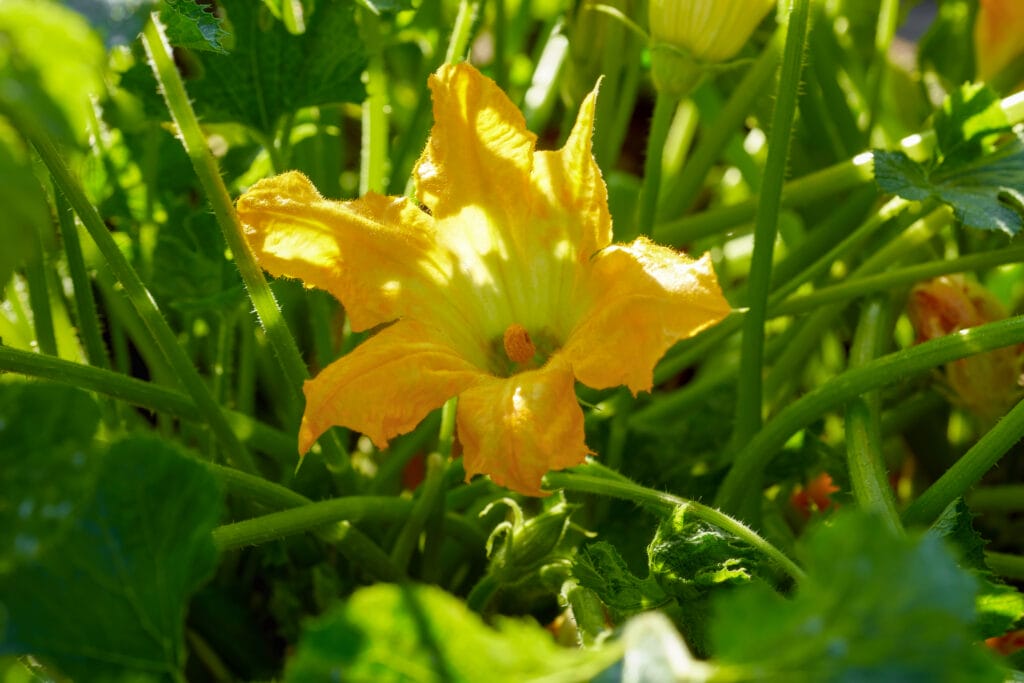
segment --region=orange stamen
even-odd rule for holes
[[[506,354],[510,360],[516,363],[525,363],[533,359],[536,352],[536,348],[531,339],[525,327],[517,323],[509,326],[505,331],[503,337],[503,344]]]

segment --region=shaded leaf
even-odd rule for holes
[[[972,31],[978,4],[975,0],[940,0],[936,18],[920,41],[918,48],[918,61],[923,71],[931,70],[939,75],[947,86],[953,87],[973,79],[975,71]]]
[[[207,7],[199,4],[194,0],[165,0],[160,17],[165,26],[168,39],[171,44],[180,47],[223,54],[228,53],[223,43],[228,34],[223,28],[221,20]]]
[[[572,570],[580,585],[593,591],[603,603],[620,614],[627,616],[665,604],[671,599],[661,588],[651,575],[641,580],[632,573],[614,546],[603,541],[586,545],[574,561]]]
[[[39,241],[34,234],[43,234],[52,226],[48,200],[33,171],[27,148],[23,142],[4,120],[0,118],[0,203],[4,208],[4,220],[0,221],[0,244],[5,245],[0,251],[0,299],[14,269],[39,255]]]
[[[0,383],[0,576],[23,564],[33,562],[60,542],[61,537],[91,498],[97,466],[92,450],[92,439],[99,422],[99,408],[86,392],[66,386],[29,383]]]
[[[519,682],[554,673],[572,671],[575,675],[558,680],[588,680],[611,663],[607,654],[596,650],[578,651],[559,648],[548,632],[534,622],[500,618],[492,629],[458,599],[435,587],[379,584],[357,591],[343,604],[308,624],[295,654],[286,668],[285,681],[336,680],[369,681],[466,681]]]
[[[826,681],[1003,681],[1003,671],[978,642],[974,632],[976,581],[958,566],[937,535],[898,537],[879,518],[863,513],[840,513],[810,533],[805,545],[807,577],[800,583],[792,600],[787,600],[760,583],[740,588],[716,601],[717,617],[711,628],[717,663],[750,667],[759,674],[749,680]]]
[[[219,5],[226,15],[228,30],[235,37],[235,45],[230,54],[224,55],[206,52],[196,55],[202,75],[186,84],[189,92],[195,99],[200,114],[208,121],[236,121],[266,133],[272,133],[281,116],[309,106],[333,103],[362,101],[365,93],[360,77],[366,62],[353,14],[353,3],[339,0],[321,2],[307,22],[309,29],[300,36],[290,34],[284,25],[276,21],[264,4],[245,0],[223,0]]]
[[[165,680],[179,680],[184,656],[183,625],[188,597],[210,576],[218,556],[210,534],[221,514],[221,496],[216,482],[205,467],[188,459],[160,440],[134,437],[112,446],[100,463],[94,495],[57,544],[31,562],[0,578],[0,612],[7,617],[0,643],[0,655],[29,653],[49,661],[75,680],[91,681],[143,676]]]

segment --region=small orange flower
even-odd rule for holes
[[[803,518],[808,519],[815,513],[826,511],[837,505],[831,498],[831,494],[840,491],[839,487],[835,485],[831,476],[826,472],[822,472],[814,478],[804,487],[800,487],[791,494],[790,503],[800,513]]]
[[[919,343],[1007,317],[1001,304],[985,288],[958,275],[940,277],[917,285],[912,290],[908,304],[908,315],[916,331]],[[945,365],[945,377],[954,400],[979,418],[985,426],[994,424],[1019,397],[1019,385],[1021,361],[1021,346],[1013,346],[967,357]]]
[[[598,389],[625,384],[634,392],[651,388],[654,365],[670,345],[716,323],[730,312],[707,256],[697,261],[641,237],[628,245],[612,245],[606,186],[590,151],[596,91],[587,96],[565,146],[559,151],[535,151],[536,136],[527,131],[522,115],[494,83],[466,64],[443,66],[430,80],[436,125],[415,170],[418,194],[427,212],[408,199],[370,194],[351,202],[326,201],[302,174],[291,172],[258,183],[237,202],[249,243],[265,269],[332,292],[344,305],[354,331],[389,325],[305,384],[306,406],[298,440],[302,454],[333,424],[364,432],[380,449],[394,436],[410,431],[432,410],[458,395],[457,426],[467,477],[484,472],[496,482],[525,494],[538,495],[544,473],[581,463],[589,452],[584,440],[583,415],[575,396],[575,379]]]

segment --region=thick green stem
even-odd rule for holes
[[[985,556],[986,563],[993,572],[1002,577],[1016,581],[1024,581],[1024,557],[1010,554],[986,551]]]
[[[894,532],[901,533],[902,528],[886,472],[882,449],[879,403],[877,392],[853,398],[847,405],[845,415],[847,463],[855,499],[860,507],[879,513]],[[850,352],[849,365],[850,369],[861,367],[875,359],[884,348],[890,336],[890,303],[887,297],[865,302]]]
[[[79,334],[89,363],[100,368],[110,369],[110,362],[102,336],[100,321],[77,230],[74,221],[72,207],[55,183],[54,188],[55,208],[73,290],[73,297]]]
[[[762,422],[764,341],[773,254],[786,164],[797,102],[804,49],[808,32],[810,0],[794,0],[788,26],[780,79],[768,142],[768,154],[755,224],[753,256],[748,280],[749,309],[744,321],[734,435],[734,444],[745,444],[760,427]]]
[[[407,579],[406,573],[367,535],[354,526],[351,522],[346,520],[339,523],[336,530],[336,541],[340,551],[352,565],[368,573],[377,581],[396,583],[401,582]]]
[[[343,521],[355,522],[363,520],[396,522],[407,518],[413,501],[392,497],[353,496],[317,502],[218,527],[213,532],[214,541],[220,550],[229,550],[262,543],[317,529],[334,522]]]
[[[245,241],[243,229],[215,160],[210,151],[171,55],[158,18],[154,15],[144,31],[143,41],[170,112],[179,129],[183,144],[210,203],[260,321],[286,378],[292,405],[300,400],[302,383],[309,377],[305,363],[260,267]],[[348,457],[341,443],[331,434],[320,440],[326,458],[344,471],[348,469]]]
[[[866,392],[895,383],[957,359],[1014,344],[1024,343],[1024,315],[980,326],[926,342],[873,360],[860,367],[849,370],[814,389],[784,409],[735,455],[734,462],[716,497],[716,505],[726,510],[736,510],[745,496],[760,494],[760,479],[764,468],[791,436],[829,411]],[[1009,416],[996,427],[1007,429]],[[1024,406],[1015,408],[1024,420]],[[937,508],[940,512],[951,498]]]
[[[654,111],[650,127],[645,158],[643,183],[640,196],[637,229],[633,233],[620,236],[625,242],[639,234],[646,235],[651,234],[657,209],[662,176],[663,157],[665,144],[680,98],[673,94],[657,92]]]
[[[907,525],[931,523],[956,498],[964,495],[1017,443],[1024,437],[1024,401],[1021,401],[933,484],[911,503],[902,516]],[[982,328],[974,328],[960,334],[965,334]],[[1019,316],[1010,320],[1020,320]]]
[[[640,505],[651,507],[662,513],[670,513],[680,507],[704,521],[732,534],[751,546],[761,551],[797,582],[804,577],[804,572],[788,557],[743,523],[713,508],[669,494],[644,487],[623,478],[612,478],[601,474],[591,475],[588,471],[592,466],[586,465],[572,471],[550,472],[545,476],[544,485],[548,490],[562,489],[610,496],[629,500]]]
[[[985,510],[1009,512],[1024,511],[1024,484],[1012,484],[979,488],[967,493],[966,500],[971,510]]]
[[[384,34],[380,18],[370,10],[364,8],[360,13],[362,38],[368,49],[368,60],[366,72],[366,87],[367,95],[362,106],[362,127],[360,189],[361,196],[371,191],[381,193],[386,191],[389,158],[388,154],[389,124],[387,112],[388,99],[387,86],[387,75],[383,52]]]
[[[29,261],[25,268],[25,272],[32,315],[32,319],[37,347],[41,353],[52,356],[57,356],[57,344],[50,298],[50,288],[47,281],[47,251],[43,243],[42,235],[39,228],[32,227],[29,239],[35,241],[37,254],[35,258]]]
[[[468,52],[474,24],[480,7],[480,0],[461,0],[452,33],[445,56],[445,63],[455,63],[463,60]]]

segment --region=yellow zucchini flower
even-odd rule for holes
[[[627,245],[612,245],[606,188],[591,151],[596,91],[587,96],[565,146],[559,151],[536,151],[536,136],[526,129],[524,118],[497,85],[466,64],[442,66],[430,79],[435,125],[414,171],[421,206],[409,199],[369,193],[356,201],[325,200],[302,174],[291,172],[259,182],[237,201],[249,244],[265,269],[331,292],[344,306],[354,331],[382,327],[361,345],[326,368],[303,387],[307,402],[298,437],[302,454],[331,426],[342,425],[367,435],[380,449],[394,436],[410,431],[432,410],[458,395],[456,424],[468,479],[479,472],[520,493],[539,496],[544,473],[582,463],[589,451],[584,441],[583,414],[575,395],[574,380],[599,389],[625,384],[634,392],[651,388],[654,365],[670,345],[720,321],[731,309],[722,296],[708,256],[696,261],[641,237]]]
[[[1017,59],[1024,59],[1024,0],[981,0],[974,28],[974,38],[977,76],[981,80],[990,80]]]

